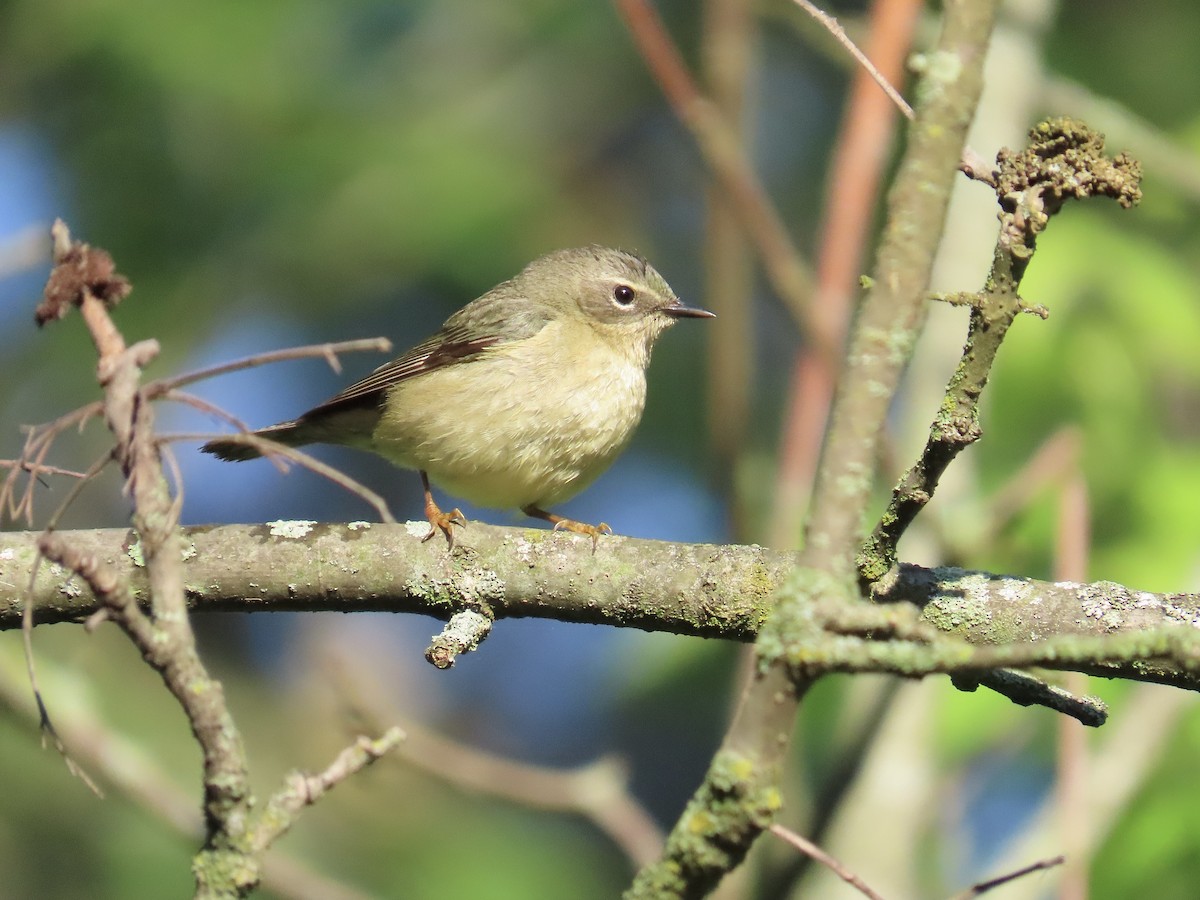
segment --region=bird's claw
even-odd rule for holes
[[[599,535],[609,535],[613,533],[611,527],[606,523],[602,522],[595,526],[568,519],[558,518],[553,524],[553,531],[567,530],[576,533],[592,537],[593,553],[595,553],[598,546]]]
[[[430,524],[430,530],[422,539],[423,543],[429,541],[440,530],[446,537],[449,548],[452,552],[454,545],[453,525],[466,526],[468,521],[460,509],[456,508],[448,513],[443,513],[436,505],[426,511],[428,520]]]

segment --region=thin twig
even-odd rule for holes
[[[64,759],[70,772],[81,779],[87,787],[99,796],[103,796],[96,784],[72,757],[58,733],[49,714],[39,683],[32,639],[35,615],[34,590],[38,573],[44,556],[39,542],[39,549],[31,569],[23,606],[21,625],[24,657],[29,685],[38,709],[42,734],[50,736],[56,749]],[[50,518],[45,533],[49,533],[85,486],[112,461],[112,451],[108,450],[76,482]]]
[[[143,369],[158,355],[158,342],[149,339],[128,346],[108,311],[130,292],[129,282],[118,274],[109,254],[71,239],[67,226],[59,219],[52,228],[56,260],[36,315],[42,324],[61,318],[76,306],[98,354],[97,376],[103,391],[104,420],[115,439],[116,453],[132,503],[132,523],[138,535],[151,609],[147,614],[136,606],[128,582],[118,577],[116,568],[46,532],[38,542],[40,552],[56,557],[86,580],[180,705],[202,752],[206,845],[192,862],[199,896],[238,895],[258,882],[258,860],[244,851],[242,842],[254,800],[249,784],[245,751],[220,684],[213,679],[199,656],[188,618],[182,567],[184,551],[159,447],[154,437],[154,409],[140,388]]]
[[[373,507],[383,522],[396,523],[395,519],[383,498],[356,480],[337,469],[322,462],[302,451],[251,433],[233,434],[193,433],[158,434],[157,439],[159,443],[190,441],[207,441],[218,437],[232,443],[246,444],[259,450],[265,458],[280,457],[293,462],[327,479],[360,498]]]
[[[987,384],[999,349],[1022,307],[1018,290],[1035,251],[1037,238],[1068,198],[1110,197],[1127,208],[1140,200],[1140,167],[1123,153],[1111,158],[1105,156],[1103,139],[1081,123],[1061,118],[1041,123],[1031,131],[1029,147],[1019,153],[1006,151],[996,199],[1001,208],[1001,226],[994,250],[992,268],[971,309],[967,339],[957,367],[949,381],[920,456],[894,487],[889,508],[859,552],[860,579],[867,584],[883,576],[896,563],[898,541],[919,512],[930,502],[942,474],[959,453],[982,436],[979,400]]]
[[[49,531],[56,529],[62,517],[89,483],[108,467],[114,460],[115,448],[110,447],[96,459],[85,473],[76,481],[72,484],[70,489],[46,521],[45,530]]]
[[[827,29],[832,36],[854,57],[861,66],[888,96],[905,117],[911,121],[915,115],[913,109],[894,86],[875,66],[863,51],[858,48],[841,27],[836,18],[824,12],[807,0],[793,0],[797,5]]]
[[[858,48],[841,27],[836,18],[826,13],[807,0],[793,0],[798,6],[826,29],[854,58],[884,92],[906,118],[912,122],[915,116],[913,109],[889,80],[871,61],[867,54]],[[968,177],[995,186],[997,173],[995,165],[968,146],[964,146],[959,164],[959,170]]]
[[[952,900],[970,900],[998,887],[1017,879],[1036,872],[1050,869],[1062,865],[1065,860],[1062,855],[1041,860],[999,877],[978,883],[953,896]]]
[[[315,357],[324,358],[336,373],[341,371],[337,353],[373,351],[386,353],[391,351],[392,343],[384,337],[303,346],[261,353],[176,376],[159,379],[147,383],[142,389],[148,397],[156,398],[165,392],[204,380],[232,372],[282,361]]]
[[[219,406],[191,393],[173,389],[165,392],[158,398],[162,400],[177,402],[187,405],[203,413],[211,415],[224,421],[242,433],[251,433],[252,429],[246,422]],[[281,474],[287,473],[288,469],[287,462],[269,454],[267,458]],[[159,441],[164,441],[168,438],[160,434]]]
[[[1105,724],[1108,718],[1108,709],[1106,704],[1098,698],[1053,685],[1030,673],[1008,668],[1002,668],[991,672],[972,673],[970,677],[951,677],[955,687],[961,690],[974,690],[975,686],[982,685],[1022,706],[1037,705],[1056,711],[1088,727],[1099,727]]]
[[[178,523],[181,515],[184,501],[184,483],[177,457],[172,447],[168,444],[155,442],[165,469],[170,471],[172,489],[170,494],[171,500],[168,515],[170,521]]]
[[[190,406],[201,412],[220,419],[241,432],[248,432],[252,430],[246,422],[223,408],[197,395],[183,391],[173,389],[165,391],[157,399],[175,402]]]
[[[459,789],[498,798],[525,807],[583,816],[618,846],[635,867],[651,862],[662,849],[663,836],[652,816],[638,802],[629,789],[628,765],[610,754],[570,770],[558,770],[515,761],[449,739],[419,725],[405,723],[406,739],[396,755],[407,763]],[[346,709],[349,718],[378,730],[384,721],[396,719],[390,697],[382,695],[377,677],[353,669],[353,661],[339,655],[330,656],[323,667]]]
[[[873,900],[884,900],[883,896],[872,889],[855,873],[821,848],[800,835],[777,823],[769,827],[772,833],[800,851],[828,868],[843,880],[855,888],[863,895]]]
[[[404,738],[404,732],[398,727],[393,726],[377,739],[359,736],[353,744],[343,749],[323,772],[309,776],[297,771],[289,773],[284,787],[269,799],[263,815],[258,819],[251,838],[251,847],[254,853],[261,853],[288,831],[304,808],[313,804],[334,787],[391,752]]]
[[[35,477],[43,474],[79,478],[84,477],[84,473],[51,465],[36,465],[26,460],[0,460],[0,468],[17,468]]]
[[[98,401],[78,408],[48,423],[28,429],[25,444],[19,458],[35,469],[41,469],[54,441],[61,432],[72,425],[77,425],[81,429],[91,418],[103,412],[103,405]],[[15,487],[22,468],[12,467],[0,488],[0,504],[7,504],[10,516],[15,520],[23,515],[32,526],[33,517],[33,479],[29,481],[19,501],[15,501]]]

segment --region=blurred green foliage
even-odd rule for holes
[[[156,336],[165,350],[152,375],[204,358],[278,347],[273,335],[321,340],[385,333],[402,346],[421,337],[455,307],[550,248],[597,241],[642,249],[683,295],[702,303],[704,171],[686,133],[673,119],[610,5],[560,2],[214,2],[189,6],[122,0],[8,0],[0,5],[0,134],[32,135],[44,172],[3,169],[3,179],[51,182],[56,196],[31,198],[32,217],[50,204],[82,238],[110,249],[136,289],[117,316],[129,339]],[[1053,311],[1049,322],[1021,321],[1004,347],[986,400],[985,439],[971,454],[980,492],[945,515],[969,517],[1059,427],[1078,427],[1092,506],[1092,576],[1152,590],[1193,590],[1197,568],[1195,510],[1200,507],[1200,251],[1196,196],[1147,163],[1146,200],[1135,212],[1069,207],[1044,237],[1024,292]],[[410,631],[378,644],[341,617],[289,617],[267,627],[239,617],[199,626],[248,741],[258,790],[269,793],[289,767],[321,768],[359,727],[323,674],[329,652],[361,656],[401,712],[468,740],[566,766],[614,749],[632,758],[636,789],[665,823],[678,811],[724,726],[735,668],[730,647],[628,634],[602,645],[608,662],[549,676],[543,658],[520,659],[532,680],[561,681],[559,702],[580,711],[532,710],[517,725],[475,698],[504,687],[480,682],[483,663],[468,658],[446,678],[426,674]],[[475,798],[400,762],[383,764],[342,786],[302,819],[280,849],[374,897],[614,897],[629,876],[628,864],[609,841],[577,819]],[[92,798],[18,716],[1,719],[0,898],[184,896],[192,845],[125,800]],[[1200,5],[1156,0],[1137,6],[1112,1],[1062,5],[1045,42],[1045,66],[1144,117],[1146,127],[1194,158],[1200,150]],[[1048,778],[1053,762],[1054,716],[933,681],[919,689],[930,708],[923,743],[928,793],[914,817],[926,843],[912,863],[928,897],[994,871],[971,869],[958,827],[973,816],[964,788],[980,760],[1007,753]],[[812,244],[847,66],[806,43],[782,2],[765,8],[752,125],[763,176],[803,247]],[[52,713],[94,708],[199,802],[198,757],[178,710],[119,635],[58,626],[34,634]],[[1200,719],[1188,713],[1174,730],[1144,736],[1161,754],[1094,859],[1092,897],[1192,897],[1200,872],[1194,765]],[[0,296],[0,457],[16,453],[19,423],[45,420],[93,397],[92,358],[83,330],[69,323],[35,333],[31,297]],[[702,389],[699,330],[664,340],[652,371],[650,405],[637,447],[681,479],[704,485]],[[815,690],[802,712],[791,814],[796,825],[859,731],[845,723],[870,708],[869,694],[838,678]],[[759,298],[757,433],[747,436],[745,466],[766,496],[796,335],[767,295]],[[964,564],[1043,577],[1052,571],[1057,498],[1049,491]],[[120,525],[127,514],[114,477],[90,490],[67,524]],[[698,59],[697,7],[672,0],[661,8],[690,61]],[[1155,689],[1099,684],[1115,711],[1094,747]],[[247,391],[237,413],[263,422],[290,414],[268,390]],[[879,815],[879,831],[850,841],[844,860],[854,868],[903,823]],[[105,446],[99,436],[63,444],[61,464],[84,466]],[[0,639],[5,671],[20,684],[19,637]],[[0,235],[27,222],[14,207],[0,212]],[[778,848],[762,847],[757,863],[787,865]],[[861,5],[834,11],[853,21]],[[197,496],[216,487],[189,481]]]

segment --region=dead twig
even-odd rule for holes
[[[394,525],[396,521],[384,499],[361,483],[335,468],[298,449],[250,433],[217,435],[210,433],[180,433],[159,435],[157,439],[161,443],[188,441],[207,441],[217,437],[232,443],[244,443],[260,451],[263,456],[279,464],[280,459],[296,463],[359,497],[375,509],[381,521]]]
[[[1066,859],[1062,856],[1057,856],[1036,862],[1004,875],[975,884],[954,896],[951,900],[970,900],[998,887],[1017,879],[1036,872],[1050,869],[1063,864]]]
[[[770,827],[771,832],[795,848],[828,868],[844,881],[854,887],[863,895],[873,900],[884,900],[883,896],[872,889],[855,873],[821,848],[800,835],[777,823]]]
[[[165,393],[197,382],[233,372],[278,362],[315,357],[323,357],[336,373],[341,373],[341,366],[337,354],[352,352],[390,352],[393,344],[384,337],[371,338],[302,346],[261,353],[176,376],[159,379],[147,383],[143,389],[148,397],[157,398]]]

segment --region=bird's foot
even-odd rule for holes
[[[553,531],[567,530],[577,533],[592,536],[593,554],[597,551],[599,535],[612,535],[612,530],[607,523],[602,522],[595,526],[564,518],[560,518],[554,524]]]
[[[454,546],[454,537],[452,525],[466,526],[468,521],[459,508],[455,508],[448,513],[443,513],[435,503],[429,501],[426,505],[425,513],[431,527],[427,535],[422,538],[422,542],[427,542],[440,530],[446,537],[451,552]]]
[[[565,518],[531,505],[522,509],[529,516],[540,518],[552,523],[554,531],[565,530],[592,537],[593,553],[597,550],[598,540],[601,535],[609,535],[613,533],[609,525],[603,522],[597,525],[592,525]]]
[[[426,543],[440,530],[446,537],[450,552],[454,547],[453,525],[466,526],[467,519],[458,508],[454,508],[450,513],[443,513],[433,498],[427,473],[422,469],[420,473],[424,494],[424,508],[426,517],[430,524],[430,532],[421,540]]]

